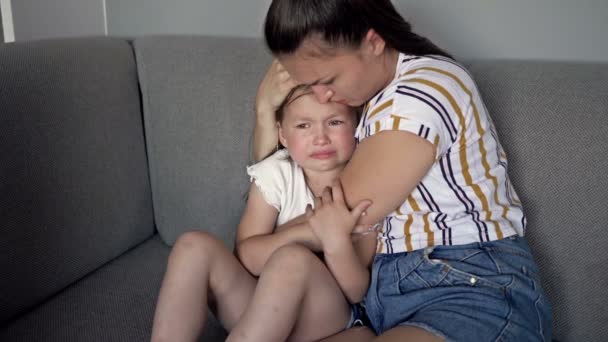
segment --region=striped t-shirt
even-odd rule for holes
[[[415,250],[436,245],[455,245],[495,240],[517,234],[522,235],[526,222],[520,201],[508,177],[506,155],[499,142],[492,122],[471,76],[464,68],[448,58],[437,56],[411,56],[400,54],[395,77],[387,87],[367,103],[357,130],[356,136],[359,142],[383,130],[401,130],[410,132],[427,140],[436,146],[437,154],[433,166],[403,204],[385,218],[379,236],[378,253],[395,253]]]

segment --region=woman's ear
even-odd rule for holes
[[[385,40],[373,29],[369,29],[364,39],[365,46],[369,47],[369,50],[373,55],[378,56],[383,54],[386,46]]]
[[[279,141],[285,148],[289,147],[287,145],[287,141],[284,135],[284,131],[280,123],[277,123],[279,136]]]

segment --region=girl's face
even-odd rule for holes
[[[387,85],[394,76],[396,61],[396,56],[384,49],[384,41],[371,29],[358,49],[334,47],[329,47],[318,38],[307,38],[293,54],[279,56],[279,60],[293,78],[299,83],[310,85],[319,102],[324,103],[332,101],[355,107],[364,104]]]
[[[342,167],[348,162],[355,148],[355,140],[354,136],[356,121],[355,112],[345,105],[337,103],[319,103],[312,94],[306,94],[297,98],[285,108],[284,115],[279,127],[279,137],[281,144],[287,148],[292,159],[303,168],[314,171],[327,171]]]

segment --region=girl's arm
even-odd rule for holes
[[[370,280],[370,268],[376,248],[376,233],[365,235],[355,243],[346,239],[330,248],[324,250],[324,256],[326,264],[350,303],[357,303],[362,301],[368,289]]]
[[[336,182],[330,189],[326,187],[320,200],[316,201],[314,211],[309,207],[307,211],[311,228],[322,244],[325,262],[344,294],[351,303],[356,303],[362,300],[369,286],[369,265],[375,249],[375,234],[369,234],[361,238],[355,245],[352,240],[352,231],[359,217],[372,202],[368,201],[362,201],[351,211],[345,204],[340,184]]]
[[[294,243],[300,243],[312,249],[320,250],[320,245],[318,240],[307,225],[296,225],[278,232],[273,233],[278,215],[278,211],[272,206],[265,201],[260,191],[254,183],[251,183],[250,190],[246,206],[239,225],[236,240],[235,254],[240,261],[247,270],[256,276],[260,274],[265,263],[275,250],[287,244]]]

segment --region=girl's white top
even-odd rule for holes
[[[250,177],[262,194],[267,203],[277,209],[279,213],[277,221],[277,226],[287,222],[296,217],[305,213],[305,209],[308,203],[314,206],[314,197],[307,185],[303,171],[290,157],[287,149],[281,149],[265,159],[251,166],[247,166],[247,172]]]

